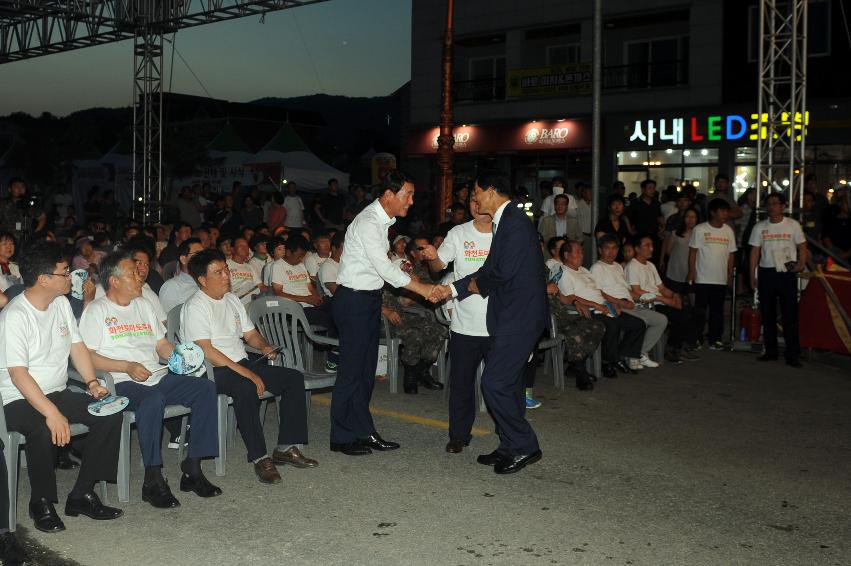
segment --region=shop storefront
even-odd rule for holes
[[[723,173],[729,176],[737,197],[756,184],[757,135],[763,135],[755,109],[737,107],[722,111],[716,108],[691,111],[675,111],[661,115],[632,114],[605,117],[605,154],[612,168],[612,177],[624,181],[627,193],[640,192],[639,183],[647,178],[655,179],[660,189],[670,185],[680,186],[691,182],[703,193],[709,194],[715,174]],[[805,174],[815,174],[820,185],[833,187],[846,182],[851,176],[851,121],[832,118],[831,106],[812,107],[806,116],[789,119],[786,135],[804,136],[805,145]],[[780,183],[787,187],[788,179],[779,179]]]
[[[454,175],[456,184],[473,180],[478,170],[494,167],[510,173],[512,185],[524,187],[536,203],[539,199],[538,190],[540,182],[558,176],[565,178],[568,184],[590,179],[590,121],[570,119],[500,124],[462,125],[454,129],[455,144]],[[436,160],[438,128],[410,130],[406,147],[406,166],[421,185],[435,186],[439,171]]]

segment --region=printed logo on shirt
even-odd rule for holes
[[[477,248],[474,241],[463,241],[464,251],[464,262],[484,262],[489,253],[489,249]]]
[[[310,277],[306,271],[294,271],[287,269],[289,270],[285,270],[288,279],[291,283],[295,283],[307,281]]]
[[[236,270],[232,269],[230,270],[232,280],[253,280],[254,276],[253,271],[249,269],[244,271]]]
[[[708,232],[704,233],[704,243],[708,245],[716,245],[725,247],[729,246],[730,241],[729,237],[723,236],[714,235]]]
[[[70,331],[68,326],[66,322],[60,322],[58,327],[60,336],[62,337],[66,337],[70,335]]]
[[[120,340],[133,337],[145,337],[154,335],[153,329],[150,323],[122,323],[115,317],[105,317],[105,325],[108,330],[111,340]]]
[[[790,241],[792,240],[792,233],[771,233],[767,230],[763,230],[761,233],[764,243],[780,243]]]

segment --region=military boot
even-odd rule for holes
[[[406,394],[418,394],[418,374],[416,365],[409,365],[402,362],[403,370],[403,389]]]

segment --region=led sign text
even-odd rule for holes
[[[734,114],[723,116],[718,115],[701,118],[695,117],[652,120],[636,120],[629,141],[643,141],[648,146],[652,146],[658,142],[668,142],[672,145],[682,145],[687,142],[730,141],[747,138],[752,141],[768,138],[770,128],[774,130],[773,137],[790,136],[794,133],[796,141],[800,141],[809,123],[809,112],[804,113],[803,120],[800,113],[795,113],[793,120],[790,113],[785,112],[781,114],[780,121],[772,124],[767,113],[759,114],[751,114],[749,120],[742,116]]]

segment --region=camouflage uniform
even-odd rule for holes
[[[568,363],[579,362],[594,354],[602,339],[606,329],[602,322],[579,315],[572,308],[565,304],[556,295],[550,297],[551,311],[555,318],[558,331],[565,336],[565,357]]]
[[[423,312],[424,316],[405,312],[398,295],[385,288],[383,295],[383,305],[393,310],[400,314],[403,323],[399,326],[390,324],[391,335],[400,338],[403,346],[400,350],[400,357],[403,364],[413,366],[421,361],[431,363],[435,361],[448,335],[448,329],[436,321],[429,312]]]
[[[7,231],[13,234],[18,244],[21,245],[23,236],[26,231],[28,234],[34,220],[38,218],[42,213],[39,209],[35,208],[28,210],[20,208],[10,197],[0,200],[0,231]],[[20,229],[16,226],[20,223]]]

